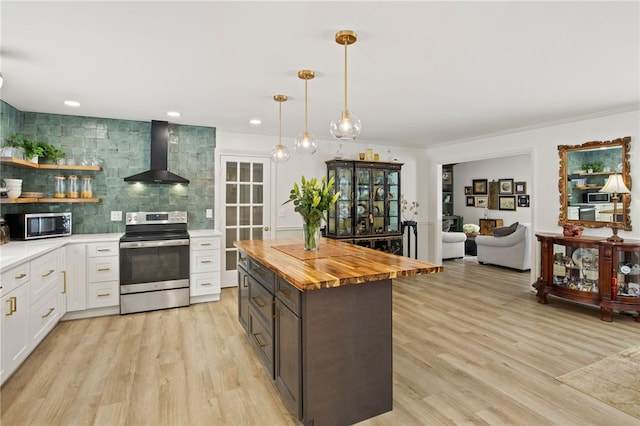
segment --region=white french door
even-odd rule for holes
[[[221,281],[223,287],[237,286],[237,251],[232,242],[239,240],[258,240],[271,238],[271,161],[269,157],[257,157],[221,155],[221,177],[222,183],[219,187],[222,191],[222,196],[219,220],[223,234],[222,276]]]

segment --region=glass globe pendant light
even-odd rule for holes
[[[350,30],[343,30],[336,33],[335,38],[336,43],[343,44],[345,49],[344,72],[344,108],[339,118],[334,119],[331,124],[330,129],[332,135],[335,139],[347,141],[352,141],[360,134],[361,128],[361,123],[359,118],[348,110],[347,97],[347,46],[356,42],[357,36],[355,32]]]
[[[287,162],[290,156],[288,149],[282,144],[282,102],[286,102],[288,99],[287,95],[279,94],[274,95],[274,100],[279,103],[279,143],[275,145],[271,152],[271,157],[274,162],[278,163],[282,163]]]
[[[307,90],[308,80],[312,79],[316,76],[313,70],[300,70],[297,76],[305,81],[305,123],[304,132],[299,135],[295,142],[294,149],[303,153],[312,154],[316,152],[318,145],[316,137],[308,132],[308,117],[307,94]]]

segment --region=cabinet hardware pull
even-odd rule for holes
[[[63,275],[63,292],[61,293],[66,294],[67,292],[67,275],[66,271],[62,271]]]
[[[48,310],[47,314],[41,316],[41,318],[46,318],[56,309],[54,308],[49,308],[49,312]]]
[[[248,275],[243,275],[243,287],[246,288],[248,287]]]
[[[212,244],[210,243],[201,243],[201,246],[209,246]]]
[[[259,275],[264,278],[265,274],[265,272],[259,269],[256,268],[255,267],[253,271]]]
[[[14,297],[11,297],[5,302],[9,303],[9,312],[4,315],[8,316],[12,316],[13,312],[15,312],[13,306],[13,301]]]
[[[97,249],[98,252],[109,252],[112,250],[110,249]]]
[[[241,254],[239,254],[238,257],[240,261],[245,262],[246,262],[247,258]]]
[[[257,306],[261,308],[264,308],[265,306],[262,301],[258,298],[254,296],[252,299]]]
[[[13,301],[13,307],[12,311],[13,313],[17,312],[17,297],[13,296],[15,297],[11,297],[11,298]]]
[[[110,296],[110,293],[98,293],[97,296],[100,297],[106,297]]]
[[[201,286],[210,286],[213,284],[208,282],[206,283],[201,283]]]
[[[50,269],[48,272],[40,276],[42,277],[45,278],[43,277],[48,277],[50,275],[55,271],[54,269]]]
[[[263,333],[253,333],[253,335],[254,339],[260,348],[263,348],[267,346],[267,344],[262,344],[258,338],[258,334],[259,335]]]
[[[98,268],[97,271],[99,272],[103,272],[110,271],[110,268]]]
[[[22,273],[20,274],[16,276],[15,275],[15,279],[21,279],[27,276],[27,274],[26,273]]]
[[[282,293],[286,298],[290,297],[290,292],[286,290],[282,289],[278,289],[279,293]]]
[[[200,262],[204,264],[211,263],[213,262],[211,260],[204,260]]]

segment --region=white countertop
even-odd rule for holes
[[[66,237],[59,237],[26,241],[12,241],[6,244],[0,245],[0,272],[3,272],[15,266],[43,255],[49,252],[69,244],[77,243],[118,242],[124,233],[102,233],[100,234],[76,234]],[[216,236],[223,235],[220,231],[212,229],[207,229],[203,230],[189,230],[190,237],[199,237]]]

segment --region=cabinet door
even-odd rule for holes
[[[2,317],[2,376],[1,381],[4,382],[17,368],[27,356],[29,352],[29,321],[30,304],[29,285],[22,285],[0,299],[0,313]]]
[[[401,228],[400,213],[400,173],[396,170],[389,170],[386,174],[386,185],[385,192],[386,196],[385,213],[385,218],[386,232],[400,232]]]
[[[87,289],[86,276],[87,244],[70,244],[65,247],[65,252],[66,261],[65,265],[66,285],[66,306],[68,312],[87,310]]]
[[[247,271],[242,267],[238,263],[238,313],[239,321],[244,328],[247,329],[248,319],[249,289],[249,277]]]
[[[369,167],[356,167],[355,171],[356,189],[355,198],[356,196],[355,229],[355,235],[368,235],[372,233],[373,221],[373,212],[371,199],[373,190],[372,183],[372,169]]]
[[[340,166],[336,165],[328,168],[329,179],[333,177],[335,182],[334,187],[335,191],[339,192],[340,196],[337,202],[330,207],[328,217],[327,234],[333,236],[347,236],[352,235],[353,229],[353,210],[354,202],[353,179],[353,169],[352,165],[344,165]]]
[[[275,309],[275,375],[276,385],[280,391],[286,404],[290,407],[296,417],[300,419],[301,413],[301,341],[301,319],[285,306],[280,300],[276,300]]]

